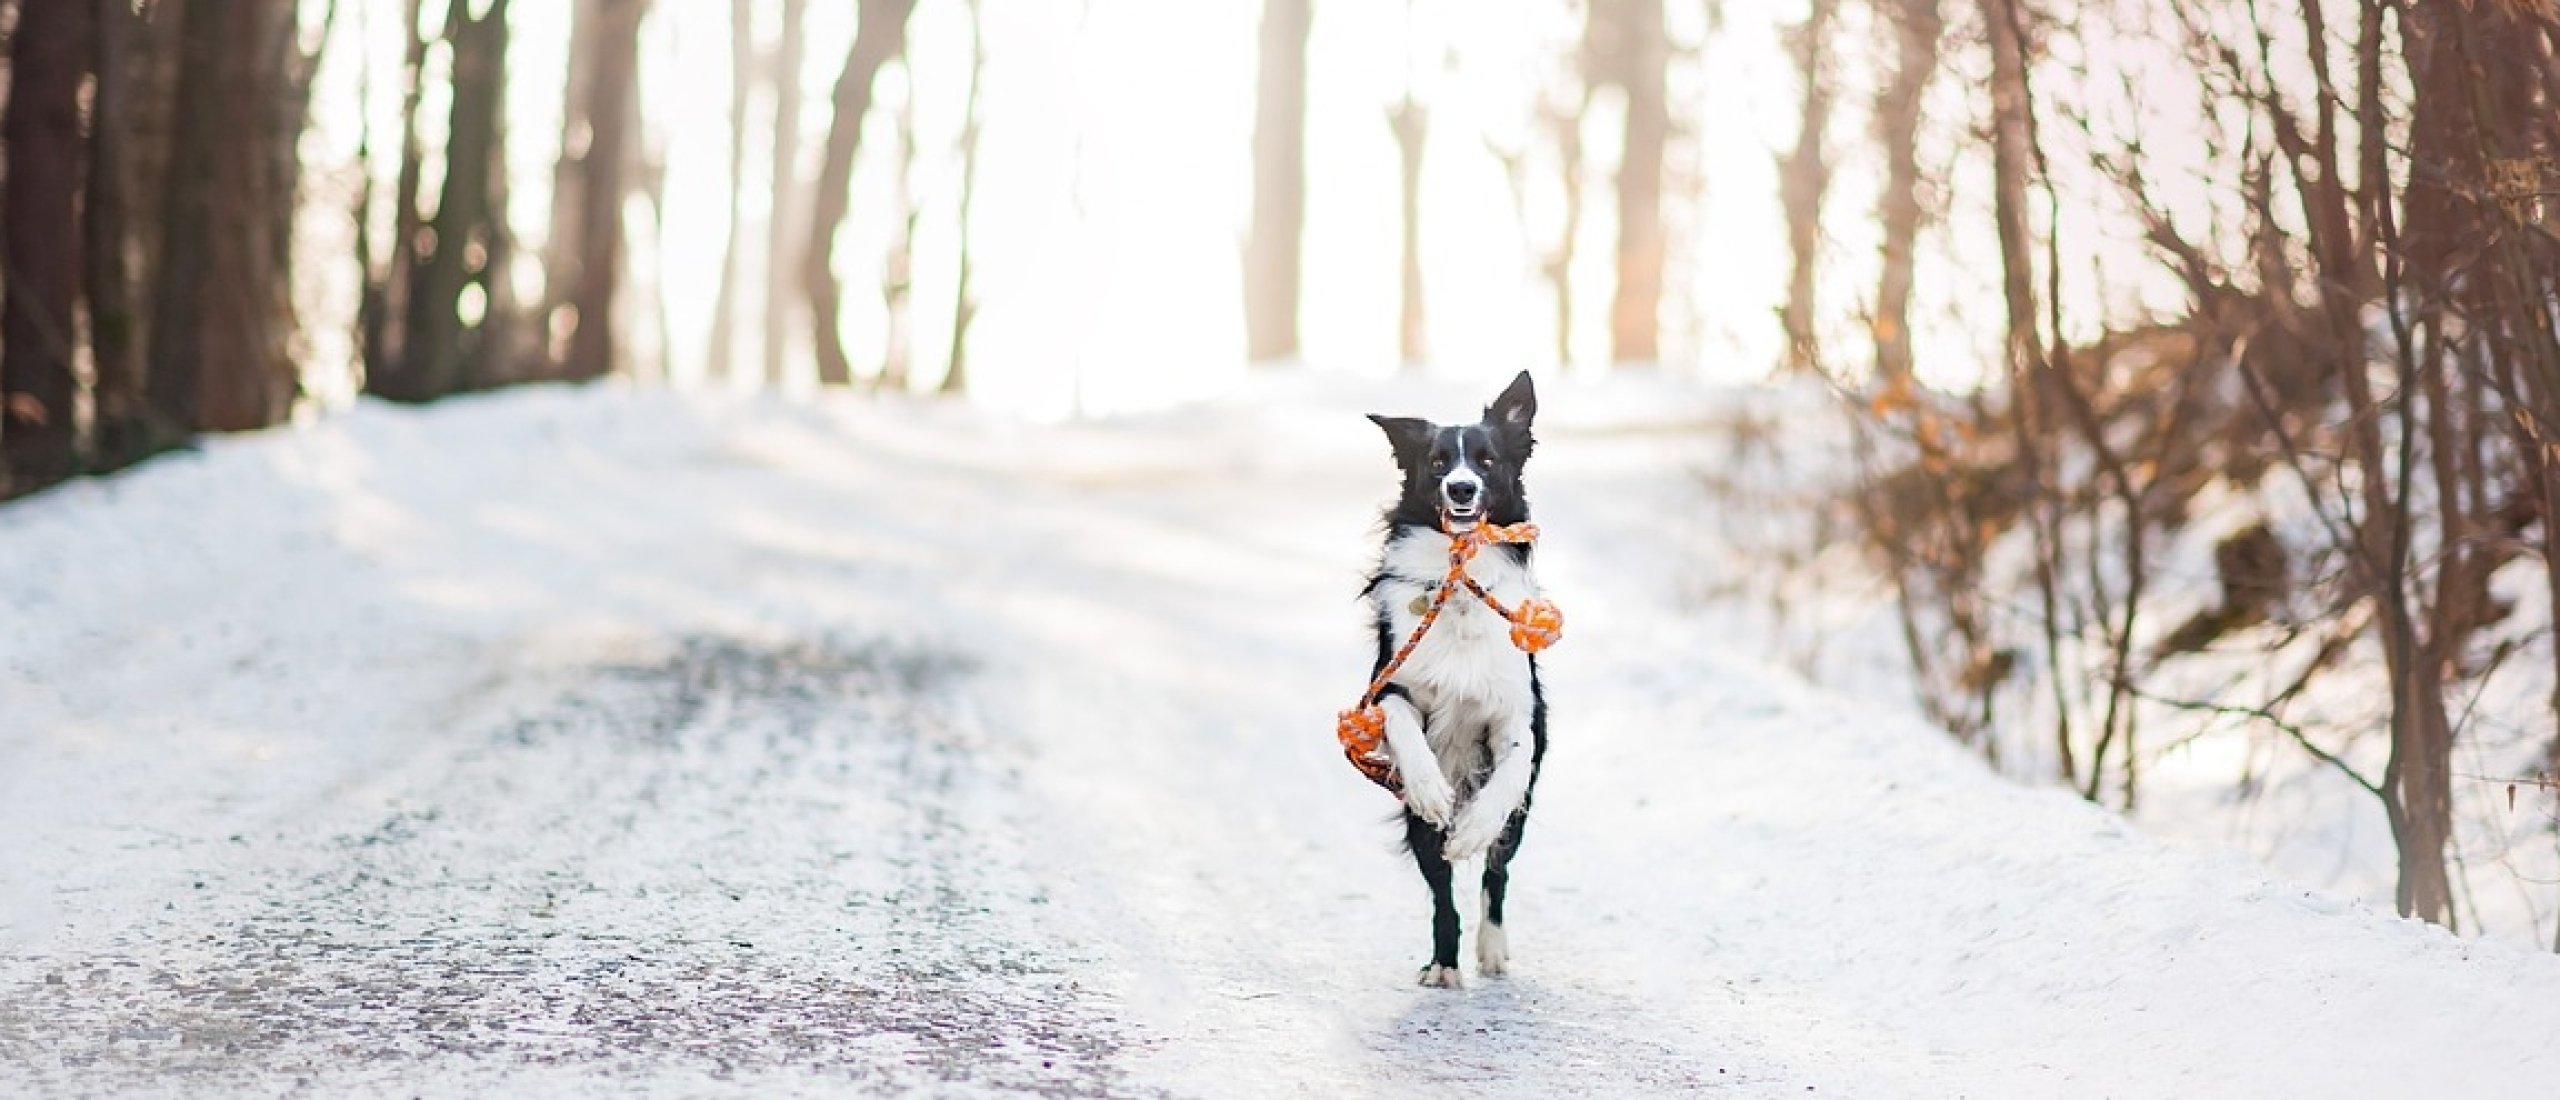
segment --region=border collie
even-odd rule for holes
[[[1460,921],[1452,896],[1453,865],[1482,855],[1484,916],[1477,937],[1478,972],[1485,977],[1505,974],[1509,956],[1503,922],[1509,863],[1520,845],[1547,742],[1545,705],[1535,657],[1514,647],[1506,620],[1463,592],[1456,596],[1381,696],[1387,749],[1403,784],[1406,842],[1433,896],[1433,955],[1418,977],[1422,986],[1458,988]],[[1534,386],[1524,370],[1471,425],[1442,426],[1417,418],[1370,416],[1386,432],[1403,477],[1402,494],[1385,515],[1381,560],[1364,593],[1373,611],[1377,654],[1373,677],[1411,633],[1447,571],[1451,542],[1443,522],[1513,524],[1530,518],[1521,473],[1533,449]],[[1538,595],[1528,545],[1487,546],[1470,565],[1470,574],[1507,607]]]

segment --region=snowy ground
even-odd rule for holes
[[[1410,985],[1428,946],[1426,897],[1383,822],[1391,806],[1338,760],[1329,731],[1369,659],[1353,595],[1388,474],[1366,408],[1458,414],[1479,394],[1416,388],[1359,395],[1284,380],[1243,405],[1137,422],[1032,430],[929,407],[745,405],[658,393],[526,391],[414,412],[370,407],[0,511],[0,1094],[664,1095],[817,1093],[1248,1096],[2496,1096],[2545,1094],[2560,1075],[2560,960],[2449,936],[2154,843],[2066,795],[2011,786],[1910,718],[1825,697],[1731,646],[1752,633],[1673,599],[1722,517],[1702,511],[1687,423],[1707,398],[1553,388],[1534,485],[1548,537],[1541,566],[1572,627],[1550,661],[1556,742],[1512,892],[1514,976],[1450,993]]]

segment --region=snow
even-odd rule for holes
[[[1719,456],[1703,424],[1735,399],[1658,383],[1549,384],[1537,464],[1541,579],[1572,625],[1548,656],[1555,740],[1509,901],[1509,976],[1423,990],[1428,900],[1386,821],[1393,805],[1339,761],[1330,730],[1371,659],[1356,596],[1391,473],[1365,411],[1471,414],[1474,388],[1286,376],[1220,406],[1108,423],[1033,428],[925,404],[790,405],[648,391],[528,389],[413,411],[374,406],[57,491],[0,515],[0,1095],[786,1095],[1558,1096],[2533,1095],[2560,1077],[2560,961],[2505,944],[2465,940],[2149,838],[2070,796],[2009,783],[1908,714],[1817,691],[1756,653],[1757,625],[1682,595],[1750,579],[1702,576],[1698,548],[1757,518],[1714,513],[1698,475]]]

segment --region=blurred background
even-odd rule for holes
[[[1919,204],[1904,231],[1919,254],[1907,317],[1930,377],[1968,386],[2000,331],[1960,308],[1998,293],[1973,94],[1986,61],[1964,13],[1929,14],[1928,49],[1903,45],[1897,5],[1685,2],[1285,4],[743,1],[728,3],[257,0],[203,33],[219,43],[190,116],[169,99],[186,76],[183,2],[33,6],[17,52],[63,51],[51,71],[71,118],[15,146],[81,173],[89,132],[109,169],[80,195],[114,199],[131,320],[107,358],[142,355],[157,293],[172,132],[204,129],[206,200],[230,223],[247,187],[271,205],[259,349],[268,391],[211,416],[223,428],[271,421],[299,401],[332,408],[360,391],[406,400],[538,375],[619,372],[692,384],[808,390],[832,372],[861,387],[963,392],[979,403],[1044,418],[1164,406],[1229,387],[1251,362],[1285,361],[1374,374],[1411,366],[1490,377],[1531,364],[1601,371],[1618,362],[1728,380],[1763,376],[1809,337],[1835,336],[1843,360],[1862,358],[1881,257],[1874,212],[1888,190]],[[609,356],[572,364],[580,271],[612,265]],[[2093,325],[2159,282],[2136,272],[2108,285],[2072,283],[2075,323]],[[831,340],[815,340],[808,256],[827,244]],[[1880,141],[1876,95],[1897,95],[1901,138]],[[234,187],[216,165],[252,145],[267,149]],[[1810,242],[1809,288],[1790,301],[1795,249]],[[44,478],[51,462],[27,450],[20,477]]]

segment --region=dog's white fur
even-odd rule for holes
[[[1479,974],[1486,977],[1497,977],[1506,974],[1508,962],[1507,934],[1501,924],[1493,921],[1488,917],[1479,924],[1476,942]]]
[[[1499,838],[1513,813],[1519,809],[1531,782],[1533,689],[1528,657],[1509,640],[1510,624],[1469,593],[1460,590],[1393,680],[1412,696],[1385,700],[1387,748],[1405,784],[1407,807],[1445,831],[1444,856],[1453,863],[1478,857]],[[1445,576],[1451,539],[1440,532],[1406,529],[1388,543],[1377,597],[1386,609],[1394,638],[1401,644],[1419,622],[1415,599],[1430,597]],[[1470,562],[1470,575],[1508,607],[1538,595],[1533,570],[1499,547],[1488,547]],[[1468,773],[1480,754],[1470,739],[1489,736],[1492,769],[1481,777]]]

